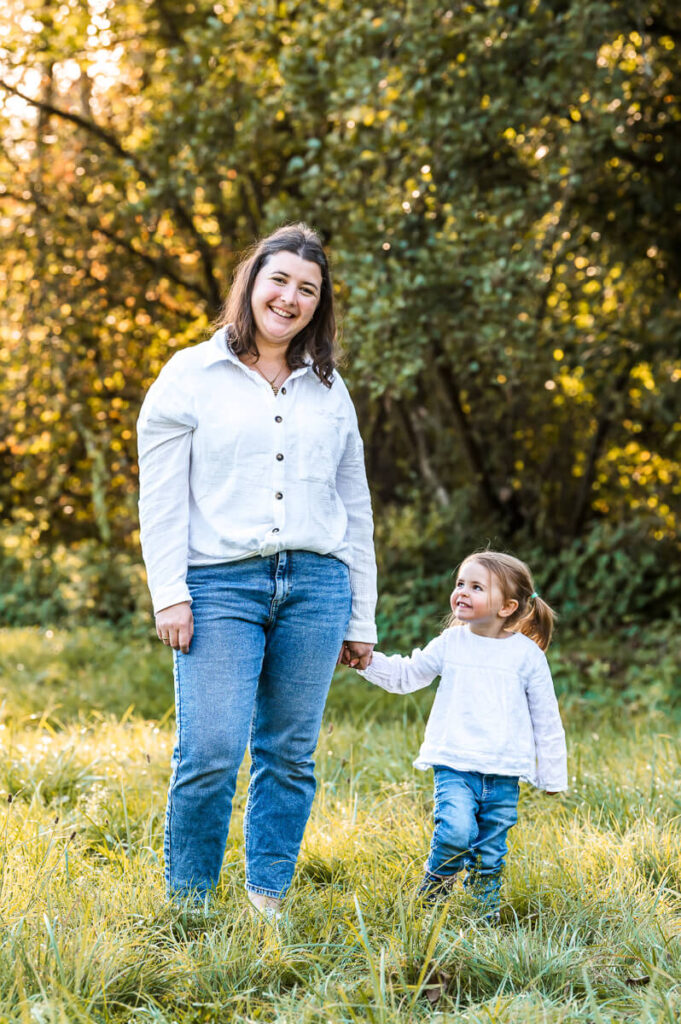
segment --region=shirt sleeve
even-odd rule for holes
[[[171,605],[191,599],[186,582],[188,558],[189,508],[189,473],[192,433],[198,423],[192,409],[190,388],[181,387],[176,365],[171,360],[150,388],[144,401],[137,424],[140,483],[140,499],[139,504],[141,544],[155,613]]]
[[[537,788],[552,791],[567,790],[567,758],[565,736],[548,662],[542,651],[539,658],[533,658],[529,666],[525,687],[534,736],[537,764]]]
[[[376,564],[373,537],[373,517],[365,467],[363,443],[358,428],[356,414],[350,397],[346,392],[350,413],[350,426],[345,446],[336,472],[336,489],[347,513],[347,525],[345,539],[348,546],[348,564],[352,597],[351,616],[345,639],[371,643],[376,641],[375,609],[377,597]]]
[[[364,678],[390,692],[406,694],[428,686],[438,676],[442,674],[446,638],[444,634],[433,639],[423,650],[415,648],[410,657],[397,655],[387,656],[379,652],[374,652],[371,664],[365,669],[359,672]]]

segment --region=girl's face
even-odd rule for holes
[[[450,598],[450,603],[455,616],[459,621],[470,625],[472,631],[483,635],[496,636],[504,632],[506,619],[518,606],[518,602],[514,600],[506,601],[496,577],[490,570],[474,558],[463,563],[459,570],[455,586]]]
[[[256,341],[259,351],[272,346],[285,350],[290,342],[311,320],[317,307],[321,293],[322,279],[321,269],[316,263],[304,260],[294,253],[283,251],[270,256],[256,276],[251,296],[251,305],[256,327]]]

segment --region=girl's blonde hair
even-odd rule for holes
[[[495,577],[500,587],[504,601],[514,600],[518,601],[518,608],[506,620],[506,627],[511,630],[522,633],[535,641],[542,650],[546,650],[550,644],[555,616],[552,607],[537,594],[529,567],[521,560],[509,554],[488,550],[484,550],[469,555],[462,561],[457,569],[457,576],[465,563],[475,560],[488,569]],[[454,612],[446,622],[447,627],[459,624]]]

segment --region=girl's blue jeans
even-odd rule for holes
[[[348,567],[335,558],[304,551],[285,551],[276,555],[189,569],[188,575],[195,629],[189,653],[174,653],[174,668],[177,729],[167,806],[164,851],[168,893],[200,899],[217,884],[224,854],[238,772],[248,744],[251,758],[250,780],[244,822],[246,885],[250,891],[274,897],[283,896],[291,881],[315,790],[313,757],[328,689],[350,616],[351,604]]]
[[[426,887],[430,881],[434,887],[444,877],[453,876],[464,868],[467,872],[464,884],[478,900],[486,913],[494,915],[500,904],[501,874],[506,853],[508,831],[517,821],[519,779],[514,777],[455,770],[444,766],[434,766],[434,806],[435,826],[426,868]]]

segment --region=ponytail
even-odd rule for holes
[[[555,614],[547,602],[534,592],[527,602],[529,609],[517,619],[518,611],[512,617],[517,631],[522,633],[534,641],[545,652],[549,646],[552,636]]]

